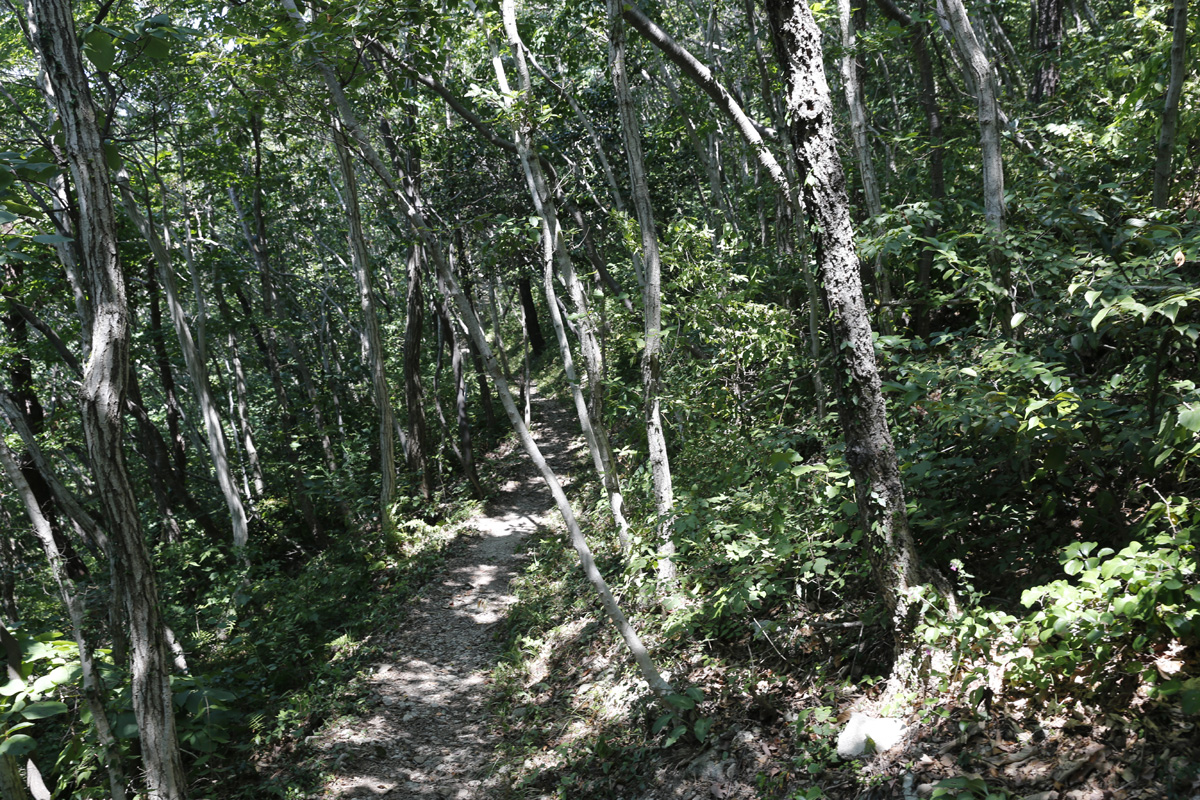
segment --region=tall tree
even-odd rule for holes
[[[352,263],[359,294],[362,322],[365,333],[366,355],[371,376],[373,397],[379,417],[380,471],[381,482],[380,505],[380,520],[385,539],[389,541],[396,535],[396,528],[391,509],[395,493],[394,416],[379,321],[375,306],[373,282],[366,242],[363,234],[359,204],[357,178],[348,143],[339,123],[335,119],[333,130],[334,147],[343,185],[342,199],[348,227],[348,237]]]
[[[836,371],[835,387],[839,395],[838,416],[846,444],[846,460],[853,477],[860,524],[865,533],[873,576],[892,618],[900,655],[908,647],[907,637],[916,621],[911,614],[912,590],[928,580],[911,536],[897,459],[887,419],[870,324],[862,290],[842,166],[836,149],[831,99],[823,67],[820,31],[805,0],[766,0],[777,57],[785,84],[793,150],[807,214],[813,227],[817,258],[831,314]]]
[[[132,696],[146,774],[147,794],[151,800],[182,800],[188,793],[176,734],[173,699],[169,684],[170,663],[167,657],[155,573],[145,543],[134,490],[126,470],[123,451],[123,410],[129,362],[129,317],[124,278],[118,252],[112,187],[93,101],[68,0],[29,0],[27,5],[29,33],[41,68],[46,73],[46,98],[62,123],[64,150],[73,181],[78,210],[80,265],[89,293],[91,311],[90,350],[79,394],[86,442],[99,498],[112,534],[111,569],[123,572],[123,600],[130,624]]]
[[[1057,92],[1060,81],[1060,70],[1059,61],[1063,35],[1063,0],[1031,0],[1031,47],[1037,59],[1035,63],[1036,71],[1029,88],[1029,100],[1035,104],[1040,104],[1051,97]]]
[[[609,22],[609,66],[615,90],[630,177],[631,192],[640,229],[644,273],[643,302],[644,346],[642,352],[642,371],[644,414],[660,542],[658,572],[659,580],[668,585],[676,581],[675,544],[671,537],[674,496],[670,464],[661,412],[662,392],[661,369],[662,333],[661,258],[641,143],[640,124],[629,85],[626,63],[626,34],[621,14],[622,0],[608,0]]]

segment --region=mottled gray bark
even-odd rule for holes
[[[1035,72],[1029,87],[1029,98],[1032,103],[1039,104],[1056,94],[1060,81],[1059,57],[1063,38],[1063,0],[1031,0],[1031,47],[1035,55]]]
[[[871,331],[858,270],[844,176],[833,133],[833,111],[822,62],[820,33],[805,0],[766,0],[776,52],[785,81],[792,142],[806,211],[815,227],[816,253],[831,314],[839,403],[838,413],[846,444],[846,458],[855,483],[860,526],[864,529],[874,579],[894,622],[898,644],[903,644],[915,621],[909,613],[913,589],[926,581],[909,529],[902,484],[888,424]]]
[[[32,41],[52,92],[47,99],[56,109],[63,129],[64,147],[78,202],[80,269],[88,289],[91,310],[90,351],[79,393],[87,449],[93,468],[97,491],[112,537],[112,569],[123,573],[123,600],[130,623],[132,698],[141,744],[149,800],[183,800],[187,786],[175,732],[174,709],[169,683],[170,666],[163,640],[163,627],[155,575],[143,537],[137,502],[123,459],[122,415],[129,360],[129,312],[118,250],[112,190],[97,119],[68,0],[29,0],[27,8]]]
[[[610,29],[609,42],[609,63],[615,89],[630,174],[631,192],[640,229],[645,280],[643,288],[644,344],[641,363],[644,395],[644,414],[660,541],[658,575],[663,584],[670,585],[676,581],[675,545],[672,539],[673,490],[669,459],[661,415],[661,359],[662,341],[661,262],[656,228],[645,169],[638,118],[630,90],[625,62],[626,36],[621,16],[622,0],[608,0]]]

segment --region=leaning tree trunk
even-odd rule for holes
[[[555,473],[551,470],[523,420],[478,319],[461,289],[424,214],[416,187],[401,174],[399,181],[387,167],[358,124],[355,113],[333,71],[317,52],[314,61],[324,81],[347,133],[383,183],[394,206],[408,220],[432,259],[441,285],[445,287],[450,300],[456,305],[460,321],[479,349],[508,416],[524,448],[547,484],[565,523],[585,575],[595,590],[604,609],[625,641],[650,688],[658,696],[664,699],[673,692],[671,685],[659,673],[636,632],[625,617],[596,565],[579,523]],[[293,0],[281,0],[282,5],[302,33],[307,27]]]
[[[47,99],[56,109],[63,129],[64,150],[77,193],[81,266],[89,292],[92,320],[89,355],[80,389],[84,433],[99,497],[112,537],[112,570],[124,572],[123,599],[130,623],[131,643],[132,700],[141,743],[149,800],[182,800],[188,791],[176,736],[173,700],[169,685],[170,665],[163,639],[163,625],[154,570],[145,544],[135,494],[124,463],[122,414],[129,363],[130,330],[124,278],[120,262],[112,190],[97,119],[68,0],[29,0],[27,7],[31,37],[50,89]]]
[[[380,512],[382,531],[386,541],[390,541],[396,536],[396,528],[391,509],[395,493],[394,416],[387,377],[383,342],[374,301],[373,284],[367,248],[362,229],[358,198],[357,179],[350,151],[343,131],[335,120],[333,135],[338,164],[344,186],[343,200],[348,226],[348,234],[352,263],[358,288],[366,340],[366,348],[375,403],[379,416],[380,470],[381,481]]]
[[[628,553],[631,547],[628,534],[628,525],[623,512],[623,498],[615,472],[615,463],[602,418],[590,410],[603,408],[604,384],[602,356],[593,318],[589,310],[558,220],[557,207],[540,164],[535,156],[529,119],[521,119],[514,126],[514,137],[530,194],[542,224],[544,284],[550,317],[563,360],[564,370],[571,388],[578,418],[592,457],[594,467],[608,496],[622,551]],[[554,265],[556,261],[579,315],[577,323],[579,342],[588,376],[588,388],[594,400],[591,409],[585,398],[575,369],[554,286]],[[522,92],[532,97],[532,85],[525,57],[525,49],[517,28],[513,0],[504,0],[502,7],[503,23],[516,61]],[[506,96],[510,92],[500,58],[494,58],[497,77]]]
[[[141,212],[125,175],[120,174],[117,181],[125,211],[150,247],[166,297],[168,308],[181,348],[203,422],[208,447],[218,484],[230,514],[235,548],[242,549],[248,544],[248,519],[230,466],[224,430],[209,382],[207,363],[194,338],[179,296],[177,280],[169,254],[153,222]]]
[[[646,175],[638,120],[628,82],[625,61],[626,39],[620,0],[609,0],[610,36],[609,60],[618,106],[630,174],[631,191],[641,232],[645,280],[643,288],[644,340],[642,371],[644,394],[644,413],[660,540],[658,578],[667,586],[676,581],[675,546],[670,534],[673,505],[672,478],[661,415],[661,263],[656,228]]]
[[[110,791],[114,800],[125,800],[127,782],[120,748],[109,721],[90,642],[85,629],[86,593],[80,591],[68,573],[67,559],[59,548],[50,522],[7,444],[0,438],[0,463],[25,506],[35,534],[41,544],[61,599],[68,612],[73,633],[79,652],[83,693],[103,754],[102,760],[108,774]]]
[[[1152,201],[1156,208],[1165,209],[1169,206],[1172,174],[1172,161],[1178,123],[1180,101],[1184,79],[1187,71],[1187,60],[1188,0],[1173,0],[1173,37],[1170,52],[1170,75],[1159,137],[1157,142]]]
[[[834,140],[832,106],[822,64],[820,32],[805,0],[766,0],[776,51],[786,84],[792,143],[806,210],[814,227],[817,256],[832,317],[833,341],[831,349],[837,360],[838,413],[846,444],[846,458],[855,482],[860,525],[866,533],[873,576],[895,625],[898,653],[905,653],[913,626],[910,591],[927,580],[919,562],[908,524],[904,494],[885,409],[868,316],[859,275],[843,171]]]

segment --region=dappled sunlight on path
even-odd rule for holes
[[[521,464],[500,488],[502,493],[488,506],[486,514],[471,520],[467,527],[476,534],[461,554],[411,602],[411,610],[400,629],[380,636],[392,658],[377,665],[369,680],[375,707],[364,718],[339,721],[309,741],[321,754],[329,778],[319,798],[476,798],[489,796],[498,787],[490,786],[499,738],[487,713],[489,675],[500,653],[493,633],[514,599],[507,588],[520,563],[515,553],[523,537],[556,520],[553,499],[530,463],[521,453]],[[559,471],[569,463],[578,426],[574,419],[540,400],[536,420],[538,442]]]

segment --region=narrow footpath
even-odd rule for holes
[[[557,514],[551,494],[533,466],[521,452],[520,460],[484,513],[468,522],[462,535],[471,538],[444,570],[411,601],[409,613],[395,632],[379,634],[392,658],[375,663],[369,684],[377,703],[368,717],[336,722],[309,741],[323,755],[328,778],[320,798],[482,798],[499,794],[496,750],[500,741],[487,714],[488,679],[500,652],[494,633],[514,598],[508,594],[508,584],[519,566],[518,547],[523,538],[543,525],[554,525]],[[552,401],[533,398],[533,435],[553,468],[565,483],[574,454],[584,447],[576,421]]]

